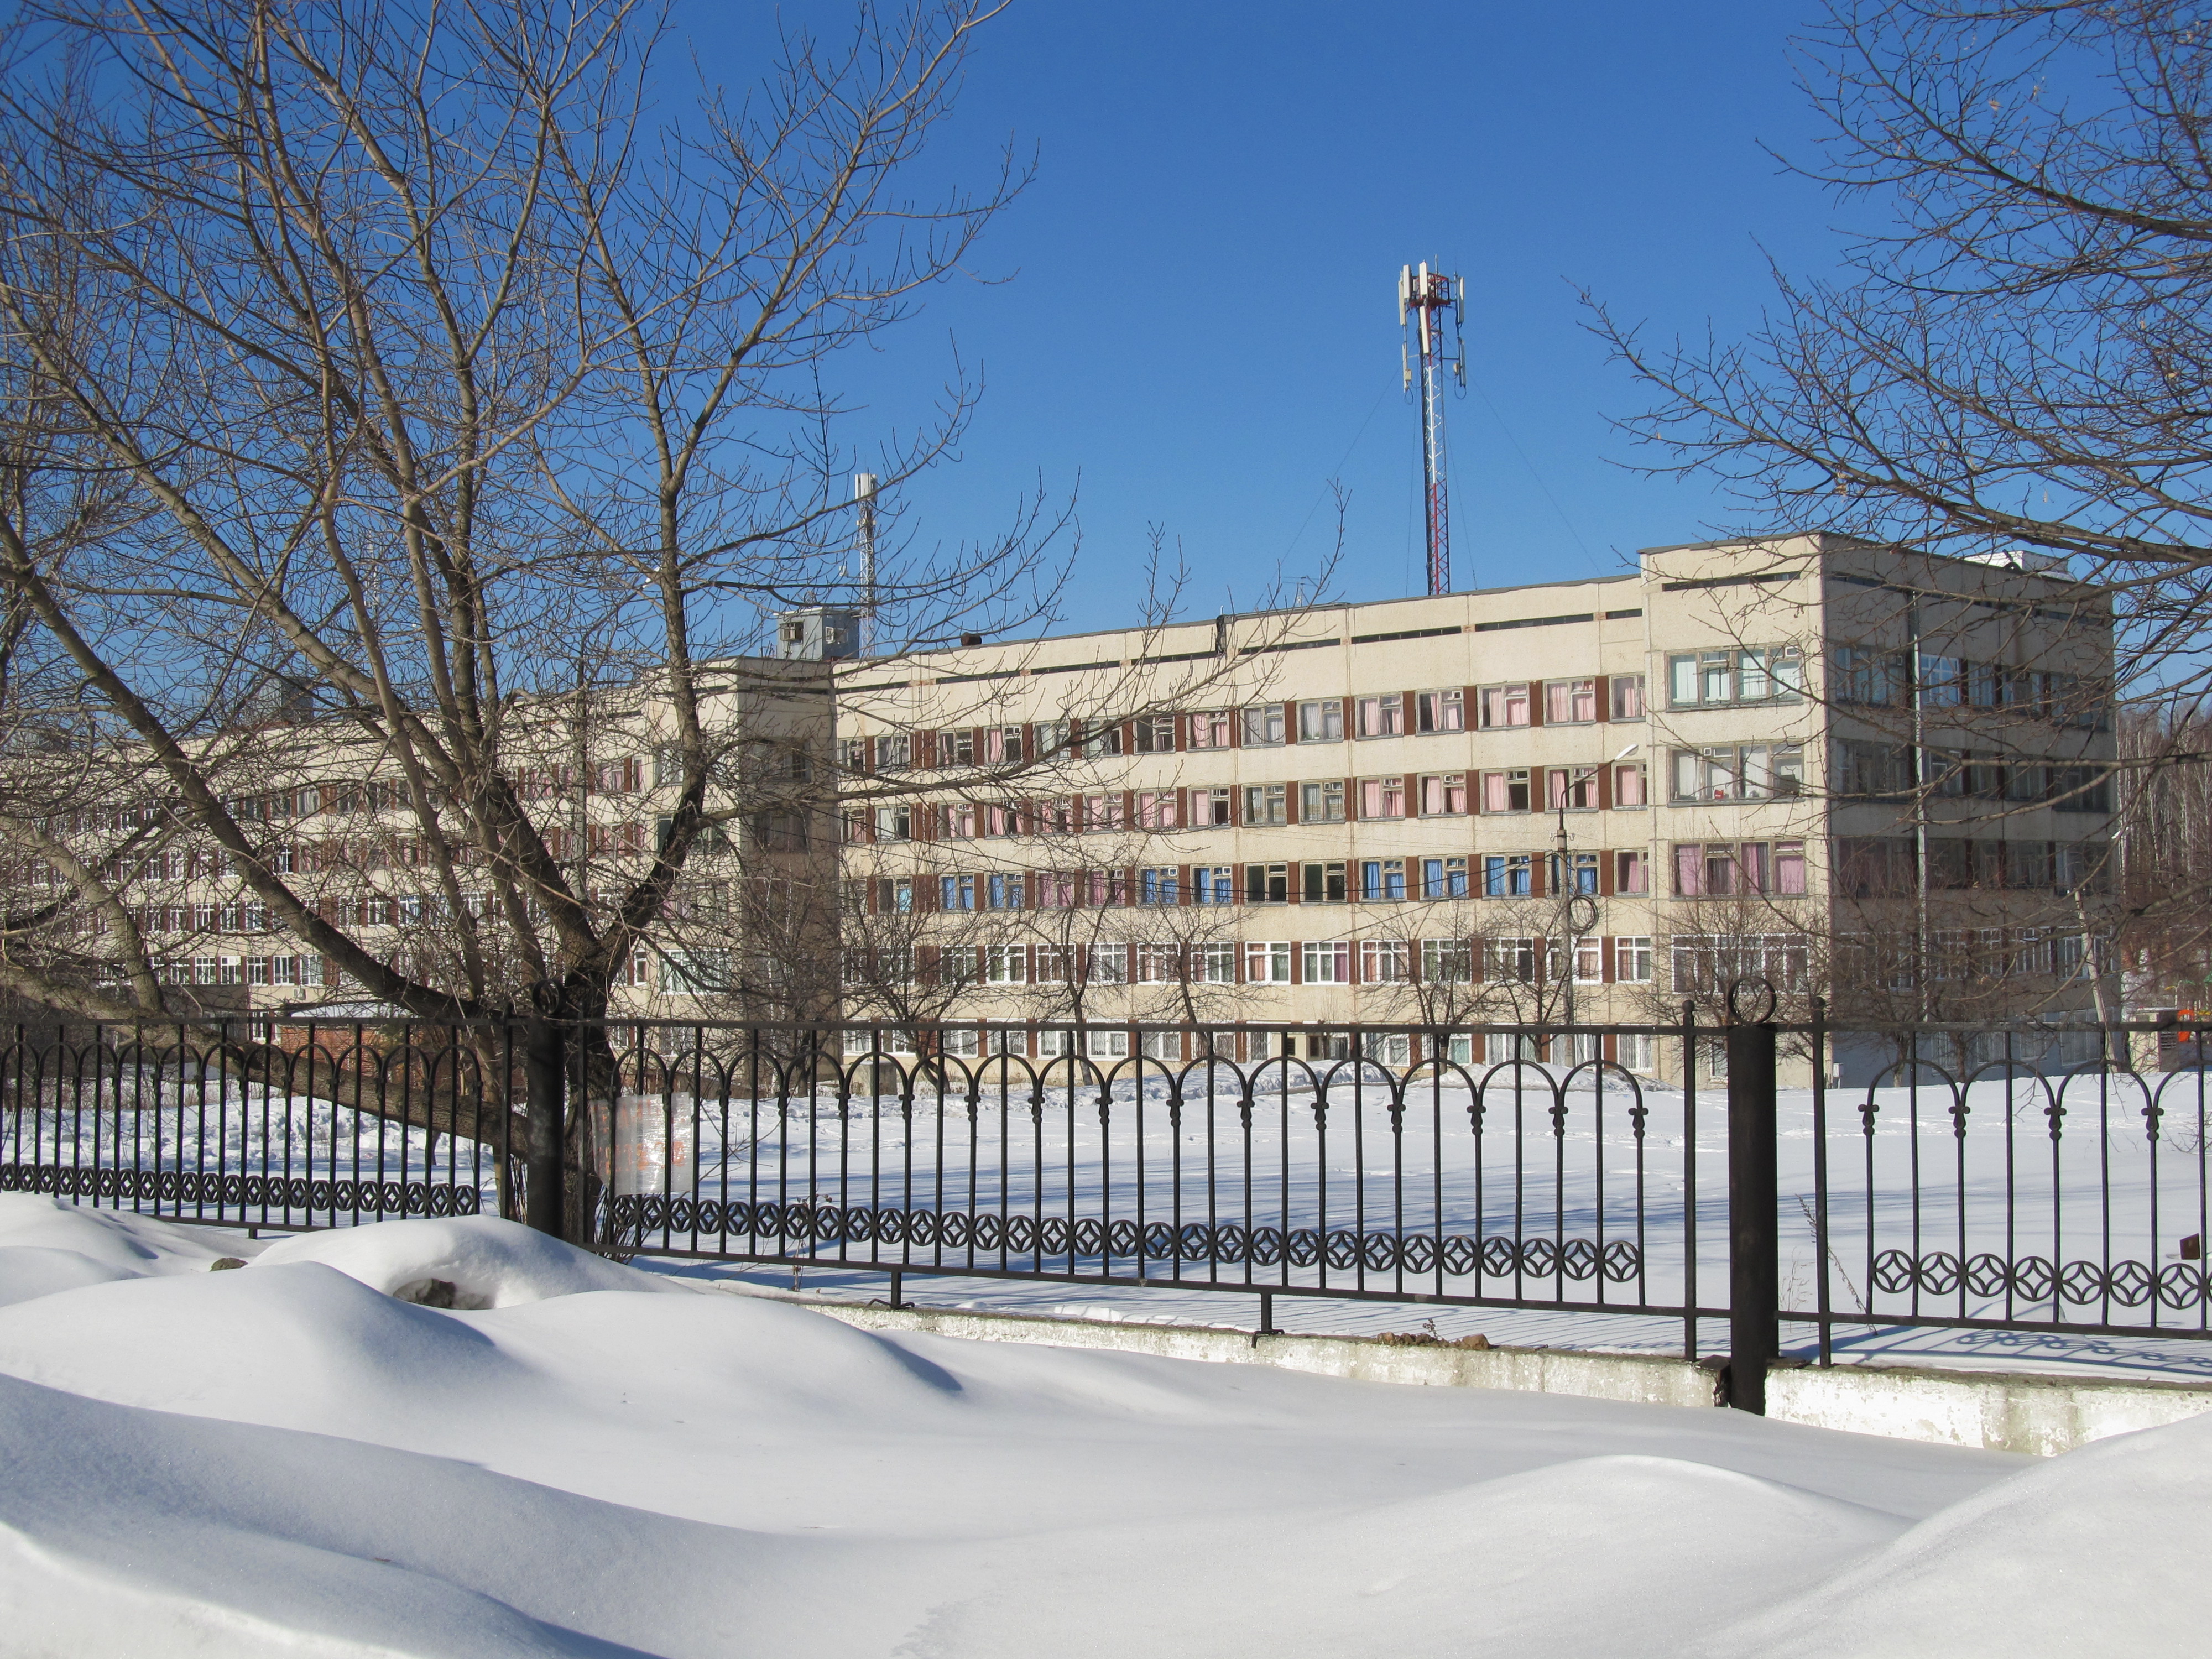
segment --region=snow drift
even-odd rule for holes
[[[799,1306],[690,1292],[492,1220],[398,1222],[270,1245],[242,1272],[206,1271],[234,1241],[60,1212],[40,1199],[0,1208],[0,1284],[52,1284],[0,1310],[0,1620],[12,1654],[392,1655],[1122,1656],[1838,1654],[2169,1652],[2212,1611],[2212,1593],[2183,1571],[2212,1543],[2212,1419],[2111,1442],[2048,1464],[1700,1413],[1521,1395],[1363,1385],[1267,1370],[858,1331]],[[482,1308],[416,1306],[384,1292],[441,1278]],[[99,1272],[75,1281],[35,1256],[72,1249]]]
[[[630,1268],[502,1218],[478,1216],[363,1226],[301,1235],[271,1245],[253,1261],[256,1267],[319,1261],[384,1293],[418,1302],[431,1282],[451,1286],[451,1307],[467,1310],[499,1308],[597,1290],[640,1292],[685,1291],[691,1287]]]

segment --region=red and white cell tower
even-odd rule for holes
[[[1446,276],[1424,264],[1402,267],[1399,291],[1402,371],[1407,389],[1412,391],[1418,357],[1428,567],[1428,593],[1437,595],[1451,592],[1443,387],[1444,374],[1450,374],[1463,395],[1465,385],[1462,281],[1456,276]]]

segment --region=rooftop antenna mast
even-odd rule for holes
[[[876,642],[876,623],[878,609],[876,526],[877,475],[864,472],[854,475],[854,497],[857,506],[859,542],[861,556],[861,625],[860,655],[874,655]]]
[[[1406,390],[1413,391],[1418,358],[1426,536],[1428,592],[1432,596],[1451,592],[1443,388],[1447,373],[1464,393],[1463,284],[1458,275],[1446,276],[1424,264],[1402,267],[1399,287],[1399,312],[1401,331],[1401,368]]]

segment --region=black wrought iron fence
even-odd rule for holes
[[[1653,1038],[1646,1028],[1462,1031],[1425,1045],[1416,1033],[1364,1031],[1315,1041],[1307,1033],[1240,1032],[1241,1060],[1214,1033],[1088,1031],[981,1034],[1029,1052],[923,1052],[903,1034],[864,1028],[806,1035],[753,1031],[720,1048],[710,1030],[640,1025],[611,1031],[621,1085],[607,1121],[609,1236],[624,1249],[921,1272],[1229,1291],[1276,1295],[1516,1307],[1694,1320],[1725,1310],[1698,1305],[1698,1090],[1662,1085],[1620,1063],[1619,1038]]]
[[[502,1079],[514,1072],[512,1034],[498,1028],[305,1024],[252,1040],[244,1026],[179,1024],[164,1027],[90,1026],[17,1036],[0,1049],[0,1191],[24,1191],[196,1223],[287,1231],[348,1225],[390,1217],[471,1214],[500,1209],[519,1139]]]
[[[1729,1352],[1771,1353],[1776,1322],[1808,1324],[1823,1362],[1853,1328],[1923,1326],[2204,1339],[2208,1324],[2206,1085],[2202,1069],[2136,1073],[2157,1054],[2155,1028],[2005,1032],[1741,1024],[1719,1033],[1689,1017],[1671,1026],[1361,1030],[775,1026],[620,1023],[572,1034],[567,1068],[522,1066],[517,1032],[495,1026],[283,1024],[248,1042],[244,1026],[64,1030],[0,1052],[0,1187],[191,1221],[289,1231],[411,1215],[524,1213],[526,1182],[554,1180],[555,1160],[524,1158],[531,1119],[561,1121],[591,1243],[624,1252],[866,1269],[892,1275],[948,1274],[1258,1294],[1264,1328],[1279,1296],[1519,1309],[1677,1321],[1686,1354],[1709,1346],[1699,1321],[1730,1319]]]

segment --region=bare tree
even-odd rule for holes
[[[2212,355],[2204,245],[2212,235],[2212,168],[2200,139],[2212,107],[2201,8],[2173,0],[2049,4],[2003,0],[1832,0],[1824,23],[1800,41],[1802,88],[1827,129],[1819,151],[1796,169],[1877,221],[1846,249],[1838,278],[1800,280],[1778,270],[1772,309],[1744,340],[1655,343],[1597,307],[1595,325],[1656,397],[1630,429],[1674,453],[1662,471],[1701,472],[1727,484],[1765,530],[1842,532],[1880,546],[1961,553],[2032,549],[2069,561],[2070,575],[2115,605],[2127,643],[2118,692],[2191,702],[2212,684],[2203,641],[2212,509],[2206,490],[2212,435],[2201,414],[2203,380]],[[2102,702],[2116,688],[2086,684],[2060,723]]]
[[[632,3],[278,4],[273,0],[58,0],[26,9],[0,72],[0,713],[8,852],[51,884],[40,902],[10,910],[0,986],[88,1018],[133,1018],[174,1008],[145,914],[149,860],[179,857],[200,881],[376,1000],[421,1018],[526,1017],[534,1065],[556,1064],[561,1031],[603,1016],[703,843],[730,842],[752,813],[743,756],[790,732],[792,675],[756,666],[764,617],[851,578],[837,400],[822,388],[841,351],[877,340],[963,261],[1024,173],[1004,157],[983,190],[920,199],[905,179],[952,107],[966,52],[994,8],[955,0],[859,14],[839,38],[790,28],[748,96],[700,87],[686,109],[659,20]],[[1030,504],[1004,536],[978,545],[887,545],[876,571],[878,623],[897,645],[1025,623],[1048,611],[1057,520]],[[888,490],[946,453],[965,422],[973,384],[956,377],[937,420],[874,459]],[[391,922],[374,869],[397,857],[437,914],[433,938]],[[597,773],[650,749],[659,799],[611,815],[590,802],[655,787]],[[355,787],[355,831],[331,836],[325,803]]]

